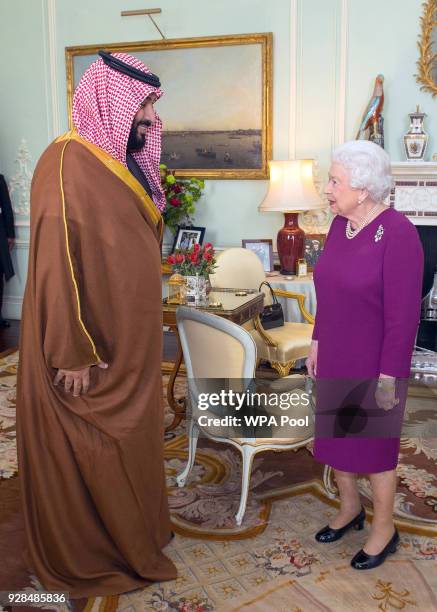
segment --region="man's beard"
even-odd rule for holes
[[[139,125],[148,125],[144,122],[139,122],[133,124],[131,128],[127,144],[127,151],[138,151],[142,149],[145,145],[146,141],[146,134],[138,134],[137,129]]]

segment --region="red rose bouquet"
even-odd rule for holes
[[[216,266],[215,252],[211,243],[207,243],[202,247],[198,244],[194,244],[190,249],[182,250],[177,250],[172,254],[167,257],[167,263],[171,265],[174,273],[178,273],[184,276],[194,276],[198,275],[206,278],[213,273]]]

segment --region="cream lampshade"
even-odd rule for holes
[[[298,224],[298,212],[321,209],[326,207],[316,189],[313,178],[313,159],[308,159],[288,161],[270,161],[270,182],[267,194],[259,208],[259,212],[283,212],[285,216],[284,227],[278,232],[277,245],[282,274],[295,274],[298,259],[303,257],[304,251],[305,234]]]

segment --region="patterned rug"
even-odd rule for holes
[[[437,610],[437,563],[416,561],[408,559],[396,559],[387,561],[379,569],[371,572],[356,572],[347,564],[337,563],[326,569],[321,569],[301,578],[287,578],[275,579],[266,586],[253,589],[250,595],[236,598],[220,609],[229,612],[263,612],[267,610],[324,612],[328,610],[353,610],[357,612],[400,610],[408,610],[433,611]]]
[[[253,464],[249,501],[242,527],[236,527],[234,517],[239,504],[241,469],[240,455],[228,446],[201,439],[195,464],[186,487],[178,489],[174,478],[185,466],[187,441],[182,424],[169,437],[166,443],[166,468],[173,525],[177,535],[166,551],[178,567],[179,575],[176,581],[154,584],[147,588],[119,596],[74,601],[74,610],[176,610],[180,612],[198,612],[245,609],[264,610],[387,610],[404,609],[437,610],[437,605],[431,596],[436,587],[437,551],[437,534],[437,471],[435,465],[437,445],[414,439],[404,439],[399,467],[400,484],[396,502],[398,525],[403,528],[401,547],[393,560],[373,572],[355,572],[349,568],[348,559],[365,543],[366,531],[352,533],[339,542],[328,546],[316,543],[313,534],[334,515],[336,502],[325,499],[321,483],[321,467],[313,459],[309,449],[258,455]],[[0,588],[38,590],[40,586],[35,578],[27,574],[19,554],[24,539],[19,511],[15,431],[15,390],[18,353],[13,353],[0,359],[0,555],[3,567]],[[364,501],[371,495],[365,478],[359,481]],[[185,382],[181,378],[176,384],[176,395],[185,395]],[[166,420],[171,419],[166,407]]]

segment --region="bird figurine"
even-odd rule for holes
[[[382,112],[384,101],[384,94],[383,87],[384,77],[382,74],[378,74],[375,80],[374,90],[371,98],[364,113],[356,139],[367,139],[372,141],[384,148],[384,144],[383,121]]]

